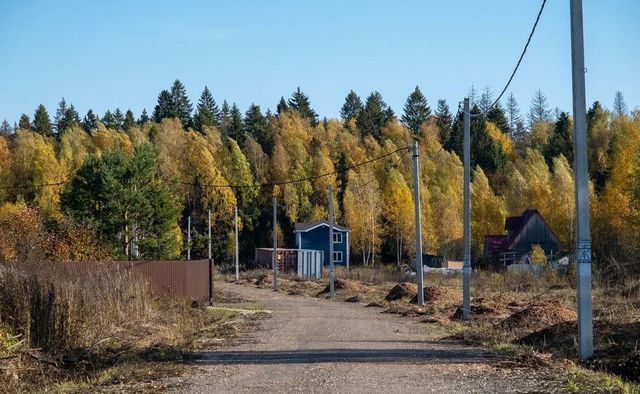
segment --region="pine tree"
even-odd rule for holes
[[[470,89],[469,87],[468,95],[470,108],[478,102],[478,97],[476,89],[474,85],[471,85]]]
[[[191,115],[193,108],[191,103],[186,93],[186,89],[182,83],[177,79],[176,79],[171,89],[171,97],[173,113],[174,117],[178,118],[182,122],[183,128],[190,124],[191,119]]]
[[[530,109],[528,115],[528,120],[530,129],[534,125],[539,122],[550,122],[552,117],[548,102],[546,97],[542,91],[538,90],[532,99]]]
[[[243,146],[245,141],[243,120],[241,112],[235,103],[232,106],[230,113],[230,120],[229,127],[227,132],[230,138],[234,139],[240,146]]]
[[[498,101],[488,112],[485,117],[487,121],[494,123],[503,133],[510,133],[509,123],[506,116],[501,104]]]
[[[126,112],[124,117],[123,128],[125,131],[129,131],[136,123],[135,118],[132,111],[129,108]]]
[[[142,112],[137,122],[138,125],[143,125],[149,122],[150,120],[150,119],[146,110],[146,107]]]
[[[221,108],[220,115],[218,122],[220,130],[222,134],[228,135],[231,124],[231,109],[227,101],[225,99]]]
[[[347,123],[352,119],[356,119],[363,108],[363,104],[359,96],[352,90],[351,90],[345,98],[345,102],[342,107],[340,113],[342,119]]]
[[[20,118],[19,120],[18,127],[19,129],[28,130],[32,130],[32,127],[31,122],[29,116],[23,113]]]
[[[13,133],[13,130],[11,126],[7,120],[5,118],[2,123],[0,125],[0,136],[7,136]]]
[[[117,123],[114,114],[109,110],[107,110],[104,115],[102,119],[102,122],[106,128],[111,129],[117,129]]]
[[[267,129],[267,118],[262,115],[260,107],[252,103],[248,110],[245,112],[244,123],[245,134],[252,137],[261,147],[264,152],[271,154],[273,147],[273,140]]]
[[[193,118],[194,128],[202,133],[205,126],[218,126],[218,119],[220,116],[220,112],[214,99],[212,94],[206,85],[196,106],[196,112]]]
[[[309,119],[312,126],[316,126],[318,123],[318,115],[311,107],[310,101],[308,97],[301,90],[299,86],[296,91],[292,95],[291,99],[288,100],[288,105],[291,109],[296,111],[304,118]]]
[[[67,107],[62,118],[58,122],[58,134],[62,133],[75,125],[80,125],[80,120],[79,115],[72,103],[69,107]]]
[[[567,159],[569,163],[573,163],[573,144],[571,136],[571,120],[569,116],[566,112],[561,112],[557,120],[554,125],[554,130],[543,152],[548,166],[551,166],[555,158],[562,155]]]
[[[393,116],[393,112],[383,100],[382,95],[376,91],[369,95],[366,101],[365,106],[358,117],[357,122],[358,127],[364,135],[371,135],[379,141],[382,139],[382,129]]]
[[[435,113],[436,119],[436,125],[438,129],[439,133],[439,138],[442,145],[447,145],[449,140],[451,136],[451,132],[453,119],[448,105],[444,99],[440,99],[438,102],[437,109]]]
[[[153,117],[156,122],[159,123],[165,118],[170,118],[175,117],[175,112],[173,109],[172,97],[168,90],[162,90],[158,97],[158,102],[154,110]]]
[[[48,113],[44,105],[40,104],[37,108],[34,115],[33,129],[38,133],[43,136],[49,137],[52,136],[52,126],[50,118]]]
[[[94,130],[95,130],[97,126],[98,118],[90,108],[87,113],[84,117],[82,122],[82,126],[84,130],[88,133],[90,133]]]
[[[519,132],[521,131],[519,127],[523,124],[523,120],[520,111],[519,106],[512,92],[507,98],[506,111],[507,119],[510,133],[513,138],[517,138],[521,136]]]
[[[408,97],[404,106],[404,113],[401,119],[403,124],[409,128],[414,134],[418,133],[422,124],[428,120],[431,115],[431,110],[424,95],[423,95],[418,86],[416,86],[413,92]]]
[[[289,110],[289,107],[285,99],[281,95],[281,98],[277,106],[277,114],[280,115],[280,114]]]
[[[621,91],[617,91],[614,98],[613,110],[615,114],[619,117],[625,116],[628,112],[628,108],[623,95]]]
[[[64,117],[67,111],[67,106],[66,101],[64,97],[62,97],[60,102],[58,103],[58,107],[54,118],[56,133],[60,134],[65,128]]]
[[[122,131],[124,127],[124,124],[125,118],[120,109],[118,108],[117,107],[113,114],[114,119],[115,127],[118,131]]]
[[[484,113],[488,111],[490,107],[494,100],[493,97],[493,93],[490,88],[488,86],[484,88],[484,89],[477,104],[481,112]]]

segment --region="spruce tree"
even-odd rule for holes
[[[149,122],[150,120],[150,119],[146,110],[146,107],[142,112],[137,122],[138,125],[143,125]]]
[[[383,100],[382,96],[379,92],[375,91],[368,96],[364,107],[357,119],[357,125],[363,135],[371,135],[379,141],[382,139],[382,129],[390,118],[393,117],[392,112],[389,112],[390,109]]]
[[[5,118],[2,123],[0,125],[0,135],[5,136],[7,136],[13,133],[13,130],[11,126],[7,120]]]
[[[98,118],[90,108],[87,113],[84,117],[82,122],[82,126],[84,130],[88,133],[90,133],[94,130],[95,130],[97,126]]]
[[[192,105],[186,93],[186,89],[182,83],[177,79],[176,79],[171,89],[171,97],[173,113],[173,116],[179,119],[184,127],[190,124],[192,109],[193,111]]]
[[[248,110],[246,111],[244,119],[244,128],[246,135],[250,136],[256,140],[256,141],[267,154],[271,154],[273,147],[273,141],[267,129],[267,121],[266,117],[262,115],[260,107],[252,103]]]
[[[538,90],[532,99],[530,109],[528,115],[528,120],[530,129],[534,125],[539,122],[550,122],[552,116],[547,99],[543,92],[540,90]]]
[[[162,90],[159,95],[157,104],[154,110],[153,117],[156,122],[159,123],[165,118],[170,118],[175,117],[175,113],[173,110],[172,97],[168,90]]]
[[[125,116],[124,116],[119,108],[116,108],[116,109],[113,114],[114,119],[115,127],[118,131],[122,131],[124,128]]]
[[[557,120],[554,125],[553,133],[549,139],[548,143],[545,147],[543,153],[548,165],[551,166],[554,158],[555,158],[561,154],[566,158],[569,163],[573,163],[573,144],[571,136],[571,120],[569,116],[566,112],[561,112]]]
[[[60,102],[58,103],[58,107],[54,119],[56,132],[59,134],[65,129],[67,125],[65,123],[64,118],[67,111],[67,106],[66,101],[64,97],[62,97]]]
[[[506,114],[510,132],[512,137],[515,138],[521,137],[520,132],[522,131],[518,128],[523,124],[523,121],[518,104],[512,92],[507,98],[506,109]]]
[[[109,110],[107,110],[104,115],[102,119],[102,122],[106,128],[111,129],[117,129],[117,123],[114,114]]]
[[[132,111],[128,109],[125,114],[124,119],[123,128],[125,131],[129,131],[136,123],[135,118]]]
[[[503,133],[510,133],[509,123],[506,116],[501,104],[498,101],[488,112],[485,117],[487,121],[494,123]]]
[[[346,124],[352,119],[356,119],[363,108],[363,104],[359,96],[352,90],[351,90],[345,98],[345,102],[342,107],[340,113],[341,117]]]
[[[418,134],[423,123],[427,121],[431,115],[431,110],[427,102],[426,98],[420,90],[418,86],[416,86],[413,92],[408,97],[404,106],[404,113],[401,119],[402,123],[410,129],[414,134]]]
[[[312,126],[316,126],[318,123],[318,116],[316,112],[312,109],[309,98],[301,90],[299,86],[296,91],[292,95],[288,102],[288,106],[293,110],[297,111],[303,118],[309,119]]]
[[[18,127],[19,129],[28,130],[32,130],[32,127],[31,122],[29,116],[23,113],[20,118],[19,120]]]
[[[285,99],[281,95],[281,98],[277,106],[277,114],[279,115],[289,110],[289,107]]]
[[[76,125],[80,125],[80,120],[79,115],[72,103],[70,106],[66,108],[64,114],[58,123],[58,132],[59,134]]]
[[[220,116],[220,112],[214,99],[212,94],[206,85],[196,106],[196,112],[193,118],[194,128],[202,133],[205,126],[218,126],[218,119]]]
[[[481,112],[483,113],[488,111],[490,107],[494,100],[493,97],[493,93],[490,88],[490,87],[487,86],[483,91],[477,104]]]
[[[231,124],[231,109],[227,101],[224,99],[221,109],[220,115],[218,121],[219,127],[222,134],[228,135]]]
[[[615,114],[619,117],[625,116],[628,112],[628,108],[623,95],[621,91],[616,91],[614,99],[613,110]]]
[[[52,136],[52,126],[50,118],[48,113],[44,105],[40,104],[37,108],[34,115],[33,129],[35,131],[43,136],[49,137]]]
[[[439,138],[442,145],[445,146],[448,142],[451,135],[451,131],[453,119],[448,105],[444,99],[440,99],[438,102],[437,108],[435,113],[436,117],[436,121],[435,122],[439,132]]]
[[[228,136],[236,141],[238,145],[243,146],[245,141],[244,134],[244,128],[242,116],[241,112],[235,103],[232,106],[230,113],[230,120],[229,127],[227,132]]]

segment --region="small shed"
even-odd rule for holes
[[[329,231],[330,227],[328,221],[322,220],[310,223],[295,223],[294,232],[296,236],[296,243],[299,250],[307,249],[308,250],[318,250],[323,252],[323,263],[325,266],[330,264],[329,255]],[[350,229],[339,225],[333,224],[333,258],[334,264],[349,266],[349,253],[350,252],[349,239]]]
[[[521,258],[529,253],[533,246],[537,244],[541,246],[547,256],[558,257],[561,252],[562,248],[561,242],[541,215],[536,209],[528,208],[519,216],[508,217],[505,222],[505,228],[506,234],[498,235],[486,235],[484,242],[484,257],[494,263],[499,263],[502,265],[508,265],[519,262]]]

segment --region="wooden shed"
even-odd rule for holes
[[[528,208],[519,216],[508,217],[505,222],[505,228],[506,234],[498,235],[486,235],[484,243],[484,257],[494,263],[498,263],[502,265],[508,265],[519,262],[521,258],[529,253],[533,246],[537,244],[541,246],[547,256],[551,258],[559,257],[562,249],[561,243],[553,231],[541,215],[536,209]]]

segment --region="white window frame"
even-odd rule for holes
[[[333,232],[333,242],[334,244],[339,243],[339,244],[343,243],[343,234],[340,232]],[[335,239],[337,238],[338,240]]]
[[[333,258],[334,263],[342,263],[343,261],[343,252],[341,251],[334,251],[334,260]]]

